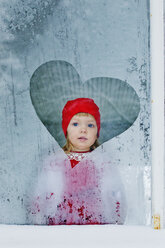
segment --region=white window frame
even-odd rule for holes
[[[165,176],[164,171],[164,10],[163,6],[164,6],[163,0],[150,0],[150,24],[151,30],[150,34],[151,54],[151,82],[152,116],[152,224],[155,229],[159,229],[163,227],[165,223],[163,222],[164,216],[164,201],[165,197],[164,180]]]

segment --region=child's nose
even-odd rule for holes
[[[85,126],[81,128],[81,132],[84,133],[88,132],[87,131],[87,128]]]

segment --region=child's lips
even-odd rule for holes
[[[77,138],[82,141],[86,141],[87,139],[87,138],[82,136],[82,137]]]

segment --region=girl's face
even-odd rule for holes
[[[97,125],[95,119],[92,115],[86,116],[84,116],[74,115],[71,120],[68,126],[67,130],[68,138],[71,143],[73,147],[74,151],[89,151],[91,146],[93,145],[97,138]]]

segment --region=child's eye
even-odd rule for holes
[[[78,126],[78,123],[74,122],[73,125],[74,126]]]
[[[95,126],[92,124],[88,124],[88,128],[89,127],[91,128]]]

